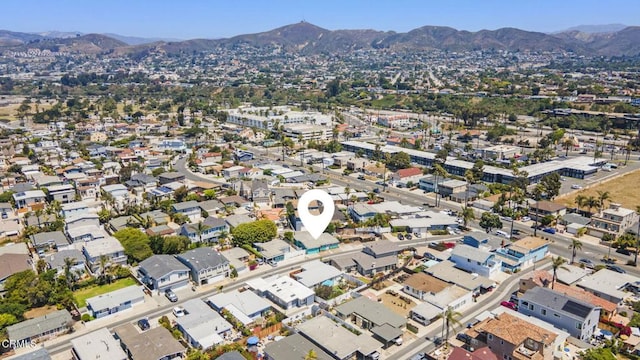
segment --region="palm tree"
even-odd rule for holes
[[[574,200],[574,202],[579,210],[581,210],[582,207],[584,207],[587,199],[587,197],[581,194],[577,194]]]
[[[65,258],[64,259],[64,272],[67,285],[71,290],[72,285],[75,281],[75,277],[73,273],[72,275],[71,269],[75,264],[76,261],[75,258],[67,257]]]
[[[435,176],[435,185],[436,207],[440,205],[438,201],[439,199],[438,194],[439,196],[438,185],[438,178],[444,179],[448,174],[447,172],[441,164],[435,163],[433,166],[433,173]]]
[[[568,138],[564,140],[562,144],[566,151],[565,154],[565,156],[568,156],[569,149],[573,146],[574,146],[574,143],[572,139]]]
[[[100,278],[103,278],[103,280],[106,276],[106,270],[109,260],[107,256],[106,255],[102,255],[99,257],[100,273]]]
[[[568,248],[571,250],[572,250],[571,264],[573,264],[578,250],[582,250],[582,248],[583,244],[578,240],[576,239],[572,239],[572,243],[570,244]]]
[[[588,209],[590,214],[591,212],[592,214],[592,210],[595,206],[597,209],[599,202],[600,201],[593,196],[589,196],[585,201],[585,205]]]
[[[448,343],[449,335],[450,328],[461,325],[460,321],[458,319],[462,314],[456,311],[449,305],[442,315],[446,332],[445,343],[445,348],[448,347]]]
[[[463,224],[466,228],[468,223],[470,220],[474,220],[476,219],[475,214],[472,208],[466,206],[462,208],[461,212],[461,216],[463,220]]]
[[[566,264],[566,260],[560,256],[556,256],[558,257],[552,259],[552,268],[553,272],[552,283],[552,289],[554,289],[555,284],[557,277],[557,270],[560,269],[568,270],[569,269],[562,265]]]
[[[205,231],[209,229],[209,226],[206,225],[202,222],[198,222],[195,230],[198,237],[200,244],[202,241],[202,236]]]
[[[604,209],[604,204],[606,200],[610,200],[611,198],[610,193],[607,191],[603,191],[599,190],[597,191],[598,197],[598,210],[600,211]]]

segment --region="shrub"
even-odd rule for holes
[[[84,322],[88,322],[92,320],[92,316],[90,314],[86,313],[81,316],[81,320]]]

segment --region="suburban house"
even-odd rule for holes
[[[309,288],[313,289],[321,285],[331,286],[342,277],[343,272],[334,267],[324,263],[319,260],[312,260],[301,265],[301,271],[293,273],[292,276],[299,282]]]
[[[635,276],[628,274],[622,274],[606,269],[602,269],[592,274],[584,277],[580,281],[576,283],[576,286],[585,290],[599,297],[614,303],[618,304],[634,294],[625,290],[637,282],[637,278]]]
[[[172,204],[172,211],[177,214],[181,214],[187,217],[192,223],[198,223],[201,219],[201,209],[196,201],[191,200],[189,201]]]
[[[315,299],[315,295],[314,291],[308,288],[297,281],[287,276],[275,276],[266,279],[260,278],[251,279],[247,281],[247,286],[252,289],[260,296],[267,298],[282,308],[287,309],[309,306],[313,304]]]
[[[0,264],[3,264],[0,267],[0,288],[4,288],[2,286],[8,277],[19,272],[27,270],[33,270],[33,261],[31,257],[27,254],[15,253],[5,253],[0,255]]]
[[[40,209],[40,210],[44,209],[45,205],[46,197],[45,193],[41,190],[28,190],[30,191],[17,192],[12,195],[15,202],[15,207],[19,210],[26,209],[23,211],[34,211]]]
[[[48,350],[45,348],[40,347],[42,348],[38,348],[35,350],[31,351],[22,353],[18,355],[11,357],[11,360],[51,360],[51,357]]]
[[[191,277],[194,282],[199,285],[215,283],[229,276],[230,270],[229,261],[221,254],[211,248],[206,247],[202,247],[187,251],[177,256],[177,259],[184,264],[190,269]]]
[[[104,230],[100,225],[98,214],[85,212],[87,213],[76,213],[69,216],[65,221],[65,227],[64,229],[69,239],[72,243],[86,241],[90,241],[102,238],[106,235]]]
[[[529,210],[530,217],[533,219],[538,218],[543,218],[547,216],[557,217],[558,216],[562,216],[566,214],[566,206],[549,201],[545,200],[541,200],[530,205]]]
[[[104,327],[90,333],[83,335],[71,340],[72,348],[71,352],[73,360],[93,360],[98,359],[121,360],[129,360],[129,358],[122,348],[119,342],[113,336],[107,328]]]
[[[611,203],[609,208],[601,211],[591,217],[591,222],[587,227],[589,235],[595,236],[601,238],[606,234],[610,234],[615,238],[621,235],[636,224],[638,223],[639,217],[636,211],[631,209],[622,208],[619,204]]]
[[[78,214],[90,211],[90,209],[87,203],[80,201],[76,201],[72,202],[61,204],[61,213],[64,218],[69,218],[71,215]]]
[[[294,234],[294,245],[301,249],[304,249],[306,254],[316,254],[320,252],[332,249],[338,248],[339,244],[339,240],[332,235],[328,233],[323,233],[316,239],[309,233],[306,231],[296,231]]]
[[[409,315],[411,319],[425,326],[440,318],[443,313],[442,309],[430,303],[426,302],[423,302],[412,308]]]
[[[177,172],[166,172],[164,173],[163,173],[158,176],[159,184],[163,185],[174,182],[182,182],[186,179],[185,175],[182,174]]]
[[[362,252],[352,254],[348,254],[332,258],[330,264],[345,272],[355,270],[362,275],[367,276],[371,276],[378,272],[390,271],[397,268],[398,264],[398,257],[399,247],[394,243],[387,241],[381,241],[365,245]]]
[[[86,300],[87,305],[87,309],[94,318],[100,318],[131,308],[133,305],[144,302],[144,296],[143,287],[133,285],[124,288],[90,298]]]
[[[295,333],[282,339],[267,343],[264,349],[266,359],[275,360],[305,359],[311,349],[316,355],[317,360],[333,360],[334,357],[306,338],[300,334]],[[244,358],[241,354],[237,354],[241,357],[229,359],[220,357],[215,360],[243,360]]]
[[[453,249],[449,260],[455,263],[457,267],[471,273],[475,273],[488,278],[493,278],[501,272],[502,266],[501,260],[497,259],[495,253],[490,252],[480,248],[476,248],[462,244],[457,246]]]
[[[145,331],[141,332],[131,323],[127,323],[114,328],[114,337],[120,341],[122,349],[129,355],[131,359],[140,360],[161,360],[182,359],[186,353],[186,348],[177,340],[172,335],[167,329],[162,326],[153,327]]]
[[[549,255],[548,242],[542,238],[529,236],[519,240],[504,248],[500,248],[496,250],[496,259],[502,261],[502,267],[503,271],[513,272],[517,270],[521,270],[534,264],[534,263],[543,259]]]
[[[63,309],[41,316],[23,321],[7,327],[6,331],[9,341],[13,342],[27,344],[28,342],[35,341],[41,342],[53,338],[58,335],[67,332],[72,328],[73,320],[68,310]]]
[[[492,290],[497,285],[495,281],[483,276],[481,276],[476,273],[470,273],[457,268],[453,262],[449,260],[444,260],[430,266],[424,270],[424,272],[441,280],[458,286],[466,290],[471,291],[473,295],[478,295]]]
[[[353,219],[357,222],[364,222],[368,220],[373,218],[378,212],[373,206],[365,203],[357,203],[348,208],[349,213]]]
[[[357,335],[353,332],[324,316],[318,316],[297,325],[297,329],[302,336],[318,346],[325,352],[332,355],[332,359],[344,360],[353,359],[375,359],[380,358],[381,342],[366,334]]]
[[[249,252],[244,249],[240,247],[232,247],[232,248],[224,250],[220,252],[225,258],[229,260],[230,266],[234,268],[239,275],[247,271],[248,271],[247,262],[251,256]]]
[[[536,287],[527,291],[519,299],[518,312],[530,316],[540,319],[549,323],[560,329],[567,331],[573,336],[584,341],[589,341],[596,332],[597,327],[600,317],[600,308],[596,306],[561,293],[544,287]]]
[[[263,180],[253,180],[251,186],[251,198],[255,205],[262,204],[266,204],[270,203],[271,199],[271,191],[268,186],[267,182]]]
[[[186,315],[176,318],[176,327],[183,335],[186,341],[193,347],[205,350],[221,343],[230,335],[233,328],[231,324],[215,311],[200,299],[191,299],[182,304]]]
[[[403,283],[403,291],[412,296],[420,300],[424,301],[426,296],[430,294],[437,294],[452,285],[425,273],[421,272],[410,275]]]
[[[85,269],[85,258],[82,253],[82,252],[76,249],[64,249],[66,250],[61,250],[46,257],[45,260],[49,269],[53,269],[57,270],[58,275],[62,275],[65,273],[67,264],[66,263],[66,259],[71,259],[71,266],[69,270],[72,274],[84,274],[86,270]]]
[[[469,338],[470,346],[476,349],[488,346],[498,359],[556,359],[554,355],[560,347],[564,348],[564,342],[566,338],[559,338],[557,334],[511,314],[505,312],[493,317],[488,317],[464,332]]]
[[[405,317],[399,315],[382,304],[371,300],[365,296],[362,296],[337,306],[335,309],[337,316],[344,320],[350,319],[350,322],[363,329],[371,331],[374,336],[382,341],[387,346],[396,339],[402,336],[404,327],[407,321]]]
[[[150,289],[161,291],[168,289],[173,289],[185,286],[189,284],[189,268],[181,262],[171,255],[153,255],[140,263],[138,269],[138,274],[142,282],[147,285]]]
[[[189,238],[193,242],[217,242],[222,233],[229,233],[229,229],[225,220],[220,218],[210,216],[202,221],[203,230],[198,234],[198,224],[190,223],[183,224],[180,230],[180,234]]]
[[[291,246],[286,241],[278,239],[274,239],[268,242],[260,243],[254,243],[253,245],[260,253],[266,261],[272,261],[276,263],[285,259],[292,250]]]
[[[129,194],[128,190],[125,185],[119,184],[114,184],[106,185],[102,186],[102,192],[113,198],[114,202],[114,206],[119,209],[123,208],[124,204],[128,199]]]
[[[263,298],[250,291],[244,291],[235,290],[225,293],[220,293],[212,296],[207,299],[207,303],[214,309],[219,312],[225,309],[230,312],[233,316],[245,325],[251,324],[263,316],[269,313],[271,309],[271,304]]]
[[[124,251],[124,249],[120,242],[115,237],[108,236],[104,238],[86,242],[82,244],[82,251],[86,259],[89,270],[93,273],[101,269],[101,257],[105,256],[107,260],[107,266],[117,264],[124,265],[127,261],[127,256]]]
[[[47,197],[49,201],[57,201],[61,203],[61,204],[65,204],[70,203],[75,201],[75,190],[73,185],[69,184],[64,184],[60,185],[53,185],[46,188],[48,192],[48,196]]]
[[[46,251],[52,249],[56,249],[63,248],[69,245],[67,238],[61,231],[55,231],[51,232],[43,232],[31,235],[31,242],[34,247],[37,251]]]
[[[457,218],[444,213],[431,211],[424,211],[410,217],[406,217],[390,220],[390,226],[398,228],[404,228],[407,232],[424,234],[432,230],[443,230],[449,228],[457,228],[458,226]]]

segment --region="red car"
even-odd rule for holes
[[[500,305],[508,308],[515,311],[516,309],[517,311],[517,305],[515,303],[507,301],[502,301],[500,304]]]

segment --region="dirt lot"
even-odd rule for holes
[[[382,303],[390,309],[400,315],[406,318],[409,314],[410,310],[417,305],[408,295],[402,293],[398,293],[397,292],[398,296],[394,296],[386,293],[384,293],[379,297],[382,299]],[[408,303],[400,299],[400,295],[409,300]]]
[[[567,206],[576,207],[574,200],[579,193],[585,196],[592,196],[597,197],[597,191],[608,191],[611,196],[610,202],[620,203],[624,208],[635,209],[638,204],[640,204],[640,192],[637,190],[640,183],[640,171],[635,171],[620,177],[610,180],[598,185],[580,191],[567,196],[557,198],[555,202],[563,204]]]
[[[45,306],[43,307],[35,308],[25,312],[24,316],[26,319],[30,319],[45,315],[54,312],[58,309],[54,306]]]

